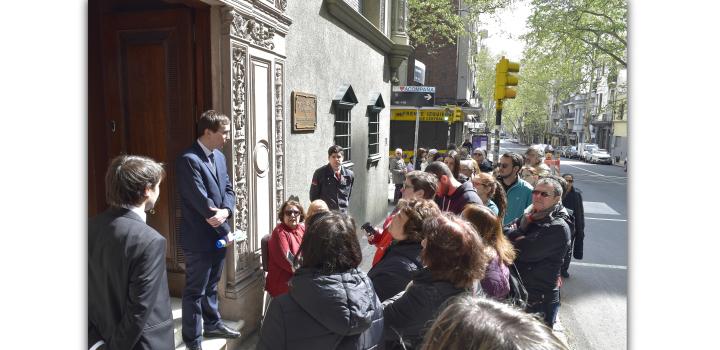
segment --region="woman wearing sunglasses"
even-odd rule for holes
[[[558,180],[544,176],[537,182],[532,194],[532,203],[520,218],[515,219],[510,225],[507,235],[517,250],[517,255],[514,263],[528,292],[528,301],[527,312],[543,314],[544,322],[552,329],[560,304],[559,298],[560,278],[560,270],[570,243],[571,236],[570,225],[570,216],[562,204],[563,187]]]
[[[288,282],[294,273],[293,261],[299,250],[305,231],[305,226],[303,223],[305,216],[303,208],[297,201],[292,200],[288,200],[281,205],[278,215],[280,223],[274,228],[268,243],[268,271],[266,279],[265,290],[274,298],[288,292]]]

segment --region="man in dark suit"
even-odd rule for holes
[[[216,248],[215,242],[232,231],[227,219],[232,216],[235,205],[235,194],[228,176],[225,157],[220,151],[229,136],[230,128],[228,117],[213,110],[209,110],[203,113],[198,123],[198,132],[200,136],[193,145],[179,156],[176,163],[177,185],[180,194],[182,218],[180,226],[181,238],[180,242],[185,256],[186,268],[186,283],[182,299],[182,337],[188,349],[201,349],[201,332],[204,328],[203,337],[238,338],[240,333],[227,327],[221,320],[218,310],[217,286],[223,269],[226,248]]]
[[[92,349],[126,349],[174,349],[173,321],[167,280],[165,259],[166,239],[145,222],[146,212],[154,207],[159,195],[159,185],[164,175],[162,165],[146,157],[127,155],[121,155],[112,160],[105,177],[106,198],[110,208],[89,221],[88,232],[88,347]]]
[[[328,207],[333,210],[338,210],[347,213],[351,193],[354,180],[354,175],[352,171],[342,166],[343,156],[343,147],[336,145],[332,145],[328,150],[328,164],[319,168],[314,172],[310,189],[309,196],[311,202],[318,199],[325,201]]]

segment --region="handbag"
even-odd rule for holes
[[[510,292],[508,293],[507,302],[508,303],[523,310],[526,308],[528,300],[528,293],[524,285],[520,276],[519,272],[513,263],[510,267],[509,280],[510,288]]]

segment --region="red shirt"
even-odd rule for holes
[[[283,294],[288,293],[288,283],[293,274],[290,262],[288,259],[288,253],[295,257],[299,250],[300,245],[305,232],[305,228],[304,224],[300,224],[293,230],[283,223],[279,223],[271,234],[268,244],[268,272],[266,277],[265,290],[273,297]]]

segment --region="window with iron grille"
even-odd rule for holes
[[[343,163],[351,162],[352,158],[351,147],[351,113],[352,105],[342,103],[338,103],[336,110],[334,128],[335,139],[335,144],[341,146],[344,151],[343,153],[344,157]]]
[[[368,156],[371,158],[375,156],[379,156],[379,117],[380,111],[371,111],[367,114],[369,114],[368,123]]]

